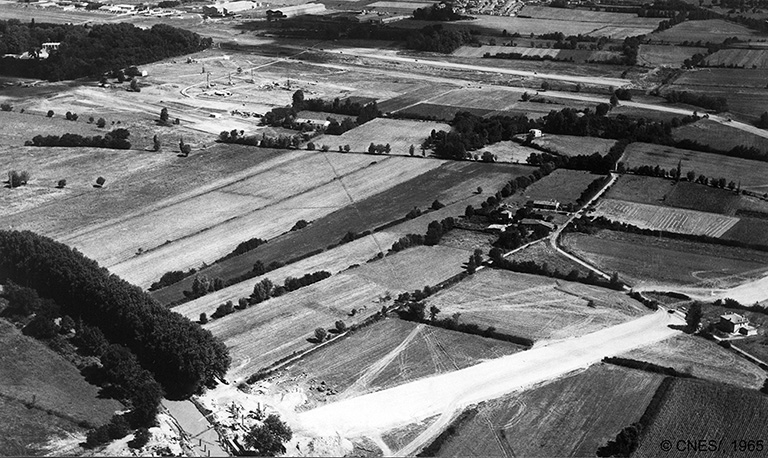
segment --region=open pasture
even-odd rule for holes
[[[626,37],[651,32],[657,24],[645,25],[630,24],[624,27],[621,22],[594,22],[576,21],[568,19],[556,19],[532,18],[477,15],[475,20],[456,21],[450,24],[455,27],[470,27],[492,31],[498,33],[507,30],[509,34],[518,33],[524,36],[531,33],[538,34],[561,32],[567,35],[577,35],[610,36],[616,39],[622,39]],[[425,25],[417,24],[422,27]]]
[[[689,47],[684,47],[669,45],[647,44],[641,44],[639,48],[638,57],[638,64],[643,66],[654,67],[664,66],[669,67],[678,68],[682,66],[684,61],[689,58],[698,53],[705,54],[707,50],[706,48]]]
[[[759,37],[758,33],[742,25],[730,22],[720,19],[710,19],[706,20],[686,21],[676,25],[666,30],[652,34],[650,38],[655,41],[679,43],[686,41],[693,43],[698,42],[704,43],[709,42],[716,43],[720,43],[727,38],[736,37],[745,41]]]
[[[436,84],[429,84],[431,85],[417,86],[416,88],[399,95],[383,101],[377,104],[379,109],[384,113],[395,112],[420,103],[455,89],[455,86],[442,85]]]
[[[387,229],[386,234],[382,232],[376,233],[376,238],[385,237],[379,246],[371,246],[349,261],[344,267],[367,260],[381,251],[386,252],[397,239],[409,233],[425,233],[428,223],[433,220],[461,214],[467,203],[477,205],[479,200],[488,198],[474,193],[478,186],[488,190],[499,189],[513,177],[530,173],[533,167],[472,162],[442,162],[432,160],[401,158],[416,163],[430,163],[440,165],[412,179],[404,181],[369,197],[355,202],[314,221],[304,229],[284,234],[266,244],[244,254],[213,265],[199,272],[210,277],[231,278],[250,271],[257,259],[267,265],[273,261],[284,262],[313,251],[339,242],[349,230],[360,233],[404,217],[414,206],[424,210],[436,199],[447,206],[439,211],[426,213],[420,217]],[[190,289],[193,278],[188,279],[153,293],[154,297],[164,304],[181,298],[183,289]],[[331,251],[345,249],[346,244]],[[451,209],[451,204],[458,207]]]
[[[483,147],[478,153],[481,157],[483,152],[488,151],[496,156],[498,162],[520,163],[525,164],[532,153],[539,153],[539,151],[528,146],[524,146],[517,142],[511,140],[507,141],[503,141]]]
[[[596,137],[586,137],[563,135],[547,134],[541,137],[533,139],[532,144],[551,150],[560,155],[565,156],[591,155],[597,153],[604,156],[616,142],[613,140]]]
[[[657,165],[666,170],[676,168],[680,163],[683,176],[692,169],[698,176],[703,174],[709,178],[718,179],[722,177],[728,181],[740,182],[743,189],[762,193],[768,191],[768,163],[764,162],[726,156],[646,143],[632,143],[626,149],[624,159],[625,164],[629,167],[636,167],[647,165],[654,167]]]
[[[328,144],[334,150],[340,145],[350,145],[352,152],[367,152],[370,144],[390,144],[392,154],[408,154],[410,146],[419,147],[429,135],[432,130],[451,130],[447,124],[433,122],[377,118],[351,130],[339,136],[324,135],[313,140],[316,145]]]
[[[768,397],[755,390],[737,387],[731,385],[697,380],[674,378],[662,398],[662,403],[651,417],[650,424],[645,426],[639,446],[633,455],[638,456],[659,456],[659,445],[662,440],[697,438],[712,438],[718,442],[722,448],[716,452],[709,452],[709,456],[724,454],[734,456],[760,456],[752,452],[734,450],[732,441],[738,446],[740,441],[756,441],[758,437],[763,438],[768,434]],[[665,456],[676,457],[694,456],[695,452],[680,451],[675,447]]]
[[[726,125],[705,119],[692,124],[682,126],[673,130],[673,136],[675,140],[689,139],[709,146],[713,148],[726,151],[731,149],[735,145],[742,145],[748,147],[754,147],[762,151],[768,151],[768,138],[741,131],[737,132]],[[721,161],[725,159],[721,157]]]
[[[581,171],[562,169],[557,169],[549,175],[537,181],[527,188],[516,194],[507,198],[507,202],[513,202],[519,205],[523,205],[530,200],[556,200],[562,204],[574,204],[584,190],[588,187],[590,183],[601,177],[586,171]]]
[[[336,390],[340,399],[352,397],[406,383],[423,377],[465,368],[483,360],[504,356],[520,351],[521,347],[509,343],[434,327],[393,318],[388,318],[360,330],[332,345],[325,347],[290,365],[280,379],[292,379],[300,376],[326,382],[326,387]]]
[[[421,246],[413,247],[386,257],[377,261],[363,265],[349,272],[380,284],[393,291],[411,291],[422,288],[427,285],[434,285],[463,271],[462,265],[468,260],[470,254],[466,250],[447,246],[438,245],[434,246]]]
[[[663,378],[659,375],[602,364],[598,364],[581,373],[528,390],[483,403],[479,407],[479,412],[442,446],[438,456],[482,456],[502,458],[512,456],[594,456],[597,449],[615,436],[624,427],[639,420]]]
[[[736,385],[746,388],[759,389],[765,380],[765,372],[757,366],[736,354],[721,347],[714,342],[686,334],[682,334],[670,338],[654,345],[635,349],[618,356],[648,362],[667,367],[672,367],[681,372],[690,372],[696,377]]]
[[[761,218],[752,218],[746,217],[740,219],[736,225],[723,234],[722,238],[728,240],[735,240],[744,243],[760,244],[768,247],[768,220]]]
[[[751,69],[763,69],[768,68],[768,50],[762,49],[722,49],[706,57],[703,63],[707,66],[718,67],[731,67]]]
[[[673,82],[672,89],[679,90],[684,90],[685,86],[690,88],[687,90],[716,90],[728,92],[733,92],[732,88],[741,88],[764,89],[768,80],[764,72],[745,69],[705,68],[686,71]],[[699,21],[691,21],[690,23],[701,22]]]
[[[602,216],[614,221],[622,222],[646,229],[659,230],[687,234],[704,235],[712,237],[720,237],[738,222],[738,218],[721,215],[690,210],[678,209],[611,199],[602,199],[596,207],[593,216]]]
[[[603,230],[593,235],[574,233],[566,234],[562,240],[566,249],[606,271],[615,271],[635,286],[645,283],[666,283],[682,285],[699,285],[705,287],[728,287],[765,274],[768,263],[768,254],[753,250],[646,236],[621,232]]]
[[[482,329],[493,325],[499,332],[538,340],[557,339],[583,335],[611,325],[622,323],[645,313],[642,305],[619,292],[582,284],[533,275],[494,269],[484,269],[468,279],[427,299],[427,306],[437,306],[445,316],[460,313],[460,322],[478,324]],[[586,305],[592,300],[594,307]]]
[[[76,367],[38,340],[25,336],[10,323],[0,319],[0,343],[5,350],[0,356],[0,363],[4,369],[0,373],[0,403],[3,407],[0,417],[0,453],[7,456],[37,454],[38,447],[50,439],[49,435],[55,437],[83,431],[83,426],[99,426],[107,422],[115,412],[124,409],[116,400],[99,398],[99,387],[87,383]]]
[[[22,113],[18,112],[18,108],[14,107],[14,111],[10,112],[0,111],[0,123],[3,127],[0,131],[0,144],[18,147],[23,146],[26,141],[30,140],[37,135],[60,135],[68,133],[90,136],[103,135],[111,130],[107,127],[100,129],[94,124],[88,123],[87,118],[79,117],[78,121],[70,121],[65,119],[66,111],[57,113],[52,117],[48,117],[44,114],[33,114],[26,111]],[[75,108],[71,111],[78,112]],[[4,93],[0,91],[0,97]]]
[[[431,118],[440,121],[450,122],[458,112],[469,112],[478,116],[486,116],[496,113],[492,110],[477,108],[473,108],[427,103],[421,103],[403,109],[398,112],[407,115]]]
[[[479,89],[462,89],[452,91],[437,97],[430,99],[430,103],[446,105],[464,108],[471,108],[491,110],[503,110],[519,101],[520,95],[514,92],[503,92]]]
[[[590,22],[619,25],[634,25],[655,28],[660,21],[658,18],[652,18],[640,17],[635,14],[597,11],[593,11],[584,9],[560,8],[530,5],[526,5],[519,13],[519,17],[538,19],[559,20],[581,22]]]

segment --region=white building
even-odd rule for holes
[[[203,13],[208,16],[224,16],[237,13],[240,13],[258,8],[259,8],[265,5],[261,2],[249,1],[234,1],[230,2],[224,2],[203,6]]]
[[[325,5],[317,3],[306,3],[308,4],[289,6],[281,7],[269,10],[267,10],[267,15],[268,19],[277,19],[288,18],[308,14],[314,14],[321,13],[326,11]]]

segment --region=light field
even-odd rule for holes
[[[554,151],[558,154],[565,156],[591,155],[595,153],[602,155],[607,154],[612,146],[616,143],[615,140],[604,139],[596,137],[585,137],[562,135],[547,134],[532,141],[534,145],[540,146]]]
[[[492,110],[503,110],[519,101],[520,95],[516,93],[502,92],[478,89],[459,89],[430,99],[429,103],[460,107],[474,108]]]
[[[409,154],[410,145],[414,145],[418,152],[419,147],[428,136],[432,130],[451,130],[449,125],[441,123],[377,118],[339,136],[325,135],[312,140],[318,146],[326,144],[333,150],[337,150],[339,145],[350,145],[352,152],[367,152],[370,144],[390,144],[392,154]]]
[[[650,18],[640,17],[635,14],[593,11],[583,9],[559,8],[527,5],[520,11],[519,15],[536,19],[562,20],[566,21],[585,22],[592,22],[619,25],[635,25],[649,27],[656,27],[660,21],[658,18]]]
[[[644,229],[659,230],[685,234],[704,235],[712,237],[720,237],[738,222],[738,218],[715,214],[681,209],[677,209],[610,199],[601,199],[592,215],[605,217],[611,220],[630,224]]]
[[[730,384],[752,389],[760,389],[765,379],[765,371],[738,355],[719,346],[714,342],[683,334],[667,339],[655,345],[634,349],[629,352],[618,356],[644,361],[667,367],[672,367],[679,371],[690,372],[697,377]]]
[[[719,19],[708,19],[710,20],[692,21],[686,21],[661,32],[655,33],[650,37],[655,41],[660,41],[680,43],[684,41],[705,43],[708,41],[715,43],[721,43],[724,39],[732,37],[737,37],[746,41],[747,40],[756,38],[759,34],[744,26]]]
[[[430,3],[408,2],[398,2],[380,1],[376,1],[378,2],[371,3],[366,6],[375,8],[396,9],[403,9],[412,11],[419,8],[428,8],[434,5]]]
[[[738,49],[725,49],[716,52],[705,59],[704,62],[707,66],[713,66],[736,67],[752,69],[760,68],[761,69],[768,68],[768,50]]]
[[[496,156],[498,162],[518,163],[525,164],[528,158],[533,153],[539,153],[538,150],[525,146],[524,146],[514,141],[511,140],[507,141],[502,141],[485,147],[477,152],[482,158],[482,153],[486,151],[490,152]]]
[[[614,437],[624,427],[639,420],[663,378],[659,375],[602,364],[591,367],[582,373],[538,387],[481,404],[477,415],[459,429],[457,433],[442,446],[438,457],[461,456],[482,456],[502,458],[512,456],[593,456],[598,447]]]
[[[651,67],[664,66],[678,68],[682,66],[684,61],[697,53],[706,54],[706,48],[686,47],[667,45],[640,44],[638,55],[638,64]]]
[[[493,326],[500,332],[537,340],[558,339],[582,335],[635,318],[645,313],[641,305],[621,293],[579,283],[557,280],[550,278],[493,269],[483,269],[468,279],[427,299],[428,306],[436,305],[446,317],[460,312],[460,322],[477,324],[482,328]],[[595,307],[586,306],[590,300],[594,301]]]

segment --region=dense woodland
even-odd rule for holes
[[[183,55],[208,48],[212,43],[212,38],[204,38],[195,33],[162,24],[158,24],[147,30],[126,23],[104,24],[90,26],[53,24],[22,23],[17,20],[0,21],[0,55],[38,52],[43,42],[61,42],[60,48],[51,52],[47,59],[18,59],[10,57],[1,59],[0,74],[4,75],[46,79],[50,81],[73,79],[86,76],[98,76],[104,72],[157,61],[165,58]]]
[[[181,398],[200,391],[206,386],[212,386],[225,375],[230,363],[226,347],[210,333],[182,316],[158,304],[139,288],[122,280],[83,255],[65,245],[27,231],[0,231],[0,283],[10,281],[35,290],[40,297],[54,300],[65,314],[99,330],[111,343],[124,346],[136,355],[142,367],[151,372],[170,398]]]

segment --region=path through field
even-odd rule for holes
[[[694,299],[710,301],[729,298],[733,299],[745,305],[751,305],[757,302],[760,303],[768,300],[768,276],[731,288],[723,289],[695,287],[686,287],[677,285],[665,284],[644,284],[634,288],[639,291],[671,291],[685,294]]]
[[[435,415],[440,415],[439,419],[411,443],[395,453],[402,456],[410,455],[416,452],[439,433],[462,408],[565,375],[593,364],[605,357],[663,340],[679,332],[669,328],[670,324],[680,325],[684,323],[680,317],[662,311],[577,338],[567,339],[456,371],[419,380],[389,389],[323,406],[298,415],[295,430],[301,434],[319,437],[340,435],[347,438],[374,435],[413,423]]]

